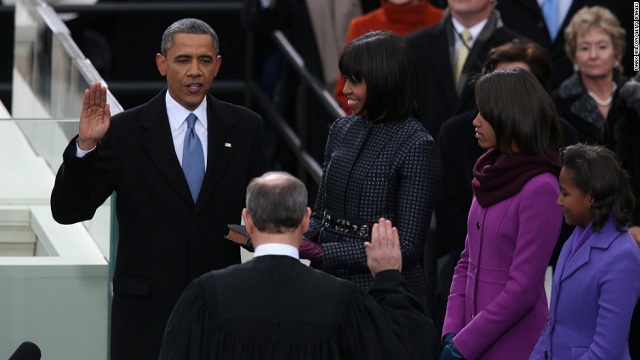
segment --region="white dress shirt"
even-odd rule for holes
[[[459,34],[463,32],[462,31],[466,30],[470,32],[472,36],[472,38],[468,45],[470,50],[471,49],[476,40],[483,28],[487,24],[488,18],[482,21],[468,29],[467,29],[459,22],[456,19],[452,18],[452,22],[454,30],[455,47],[454,54],[458,47],[462,45],[462,40]]]
[[[187,123],[186,118],[191,112],[180,105],[171,97],[167,90],[165,99],[170,126],[175,150],[178,160],[182,167],[182,159],[185,133],[187,129]],[[195,129],[203,147],[205,164],[205,170],[207,165],[208,134],[207,121],[207,102],[205,98],[199,106],[192,112],[197,116],[198,120],[195,125]],[[95,149],[95,147],[89,150],[83,150],[78,147],[76,142],[76,157],[81,158]]]
[[[207,121],[207,102],[205,98],[199,106],[193,111],[189,111],[176,102],[167,91],[165,99],[167,108],[167,112],[173,139],[176,155],[182,167],[182,159],[185,133],[187,129],[187,124],[186,117],[192,112],[197,116],[198,120],[195,124],[195,129],[197,134],[201,141],[204,153],[205,169],[207,165],[208,134]]]

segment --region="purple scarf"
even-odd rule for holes
[[[472,181],[472,188],[478,202],[482,207],[488,207],[512,196],[518,193],[527,182],[532,178],[536,176],[547,172],[551,173],[557,177],[560,171],[559,159],[556,153],[554,161],[544,158],[521,153],[510,155],[504,155],[498,150],[494,148],[489,150],[478,159],[473,170],[474,178]]]

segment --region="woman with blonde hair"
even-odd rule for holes
[[[615,152],[631,179],[636,197],[640,195],[638,185],[640,180],[640,144],[637,140],[640,129],[640,115],[629,107],[623,96],[619,96],[619,91],[628,80],[622,73],[620,62],[625,50],[625,30],[620,26],[617,18],[607,9],[597,6],[581,8],[572,19],[565,31],[567,53],[573,61],[576,73],[562,84],[553,96],[560,116],[569,121],[577,129],[579,142],[604,145]],[[629,230],[636,241],[640,241],[640,208],[636,207],[632,218]]]

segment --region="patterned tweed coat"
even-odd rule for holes
[[[347,233],[322,225],[325,214],[357,224],[371,226],[382,217],[389,219],[398,229],[403,260],[402,272],[412,293],[425,304],[426,300],[424,272],[421,265],[430,222],[440,185],[441,169],[439,154],[435,141],[416,119],[410,118],[398,123],[385,123],[371,126],[361,117],[349,116],[337,120],[332,126],[326,147],[323,175],[309,229],[305,237],[323,246],[323,264],[311,264],[331,274],[352,281],[366,290],[372,284],[372,277],[367,266],[364,242],[370,240],[369,236]]]

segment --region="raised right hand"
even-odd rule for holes
[[[393,227],[391,221],[381,218],[378,223],[373,225],[370,242],[365,242],[367,258],[367,264],[373,276],[382,271],[387,270],[396,270],[401,271],[402,265],[402,256],[399,244],[399,237],[397,228]]]
[[[89,89],[85,90],[80,118],[79,127],[78,147],[83,150],[89,150],[95,147],[98,142],[104,137],[110,125],[110,108],[107,102],[107,88],[102,86],[100,82],[96,82],[91,84]]]

